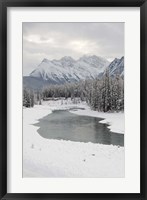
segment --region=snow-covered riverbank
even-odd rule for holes
[[[53,140],[42,138],[37,132],[38,127],[37,127],[32,124],[37,123],[37,120],[49,114],[56,109],[69,109],[74,107],[78,107],[88,109],[87,105],[79,103],[76,105],[70,101],[54,101],[44,102],[43,105],[37,106],[33,108],[24,108],[23,111],[23,177],[87,177],[124,177],[124,148],[111,145],[105,145],[89,143],[73,142],[69,141],[57,140]],[[85,111],[86,116],[86,110],[80,110],[78,111],[71,111],[75,113],[80,114]],[[89,113],[91,116],[93,115]]]
[[[108,128],[109,128],[111,132],[115,132],[117,133],[124,134],[124,113],[106,113],[89,110],[91,109],[88,107],[84,110],[77,110],[69,111],[72,113],[84,116],[90,116],[95,117],[104,118],[104,120],[101,120],[100,123],[105,123],[109,125]]]
[[[90,116],[102,118],[104,119],[99,122],[101,123],[105,123],[109,125],[108,127],[110,130],[110,131],[118,133],[123,134],[125,133],[124,128],[125,130],[124,121],[124,114],[123,112],[115,113],[107,113],[94,111],[90,109],[88,105],[84,102],[84,103],[79,101],[79,102],[77,101],[75,105],[70,99],[66,100],[50,101],[43,102],[43,105],[49,106],[51,110],[59,110],[66,109],[75,108],[75,110],[68,110],[72,113],[85,116]],[[79,108],[84,108],[80,110],[78,108],[76,111],[76,107]]]

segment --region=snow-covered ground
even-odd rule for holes
[[[123,126],[119,127],[119,124],[124,123],[123,118],[123,113],[108,114],[95,112],[90,110],[87,105],[79,102],[77,104],[73,104],[70,99],[69,101],[61,100],[56,101],[51,101],[43,102],[43,105],[39,105],[32,108],[24,108],[23,111],[23,177],[82,177],[124,177],[125,173],[124,151],[124,147],[120,147],[111,145],[107,145],[88,143],[46,139],[40,136],[37,132],[38,127],[34,126],[33,124],[37,123],[39,119],[47,115],[52,113],[52,110],[59,109],[66,109],[75,108],[75,109],[69,111],[76,114],[85,115],[95,116],[105,118],[107,119],[100,122],[104,123],[108,122],[112,131],[116,130],[116,132],[124,133],[124,129]],[[76,107],[85,108],[85,110],[77,110],[76,111]],[[115,118],[118,121],[115,125]]]

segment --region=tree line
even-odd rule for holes
[[[65,99],[70,98],[73,100],[79,97],[81,101],[86,101],[89,106],[94,110],[105,112],[114,111],[120,111],[124,110],[124,80],[118,74],[114,77],[110,77],[108,69],[100,80],[99,78],[94,79],[84,80],[79,82],[73,83],[68,83],[61,85],[49,85],[44,87],[41,92],[36,95],[37,103],[41,99],[46,100],[64,97]],[[25,89],[24,92],[24,106],[29,107],[31,107],[35,102],[34,98],[36,94],[32,92]],[[30,106],[25,106],[28,105]]]

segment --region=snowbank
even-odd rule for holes
[[[62,106],[57,102],[45,102],[44,105],[36,106],[33,108],[29,108],[23,109],[23,177],[82,177],[124,177],[124,148],[111,145],[105,145],[89,143],[73,142],[69,141],[57,140],[52,140],[46,139],[40,136],[37,132],[38,127],[37,127],[32,124],[37,123],[37,120],[51,113],[55,109]],[[67,108],[65,104],[61,108]],[[71,103],[71,107],[76,106]],[[81,107],[80,103],[78,106]]]

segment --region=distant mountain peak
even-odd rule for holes
[[[97,77],[101,79],[105,74],[107,68],[109,70],[109,74],[112,78],[119,74],[123,79],[124,75],[124,57],[123,55],[120,59],[116,58],[110,63],[104,58],[94,55],[85,55],[83,56],[77,60],[75,60],[71,57],[70,56],[66,56],[58,60],[49,60],[46,58],[44,58],[37,68],[32,71],[28,77],[24,77],[24,85],[27,87],[31,87],[37,89],[49,84],[61,84],[73,82],[77,82],[80,80],[90,79],[97,78]]]
[[[123,55],[120,59],[116,58],[112,61],[108,67],[108,68],[110,75],[110,76],[114,76],[119,74],[119,75],[123,77],[124,75],[124,57]]]
[[[60,59],[60,60],[65,61],[76,61],[70,56],[65,56]]]
[[[50,61],[46,58],[45,58],[41,61],[47,63]]]
[[[79,60],[75,60],[70,56],[65,56],[58,60],[49,60],[45,57],[36,69],[31,72],[30,76],[48,81],[60,83],[69,82],[75,82],[81,80],[94,78],[98,76],[98,74],[103,72],[110,63],[104,58],[96,56],[97,55],[85,55],[78,59]]]

